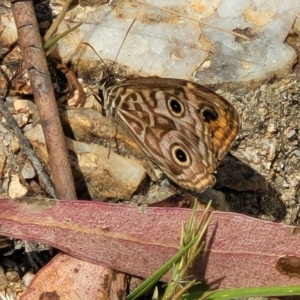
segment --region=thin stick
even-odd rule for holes
[[[53,89],[41,38],[39,32],[39,27],[36,18],[32,2],[28,1],[21,2],[17,1],[12,1],[12,10],[15,21],[18,34],[18,39],[20,47],[30,80],[37,109],[40,117],[45,139],[45,141],[49,157],[50,166],[57,196],[62,199],[76,199],[75,188],[70,165],[68,159],[68,153],[65,144],[65,138],[62,129]]]
[[[147,5],[151,7],[154,7],[166,12],[177,15],[184,18],[191,20],[204,25],[229,33],[244,39],[250,41],[250,39],[249,38],[245,36],[229,30],[222,28],[218,26],[207,23],[204,21],[200,21],[196,19],[174,11],[163,8],[160,7],[143,1],[137,0],[136,1],[142,4]]]

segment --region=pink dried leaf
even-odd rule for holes
[[[166,261],[177,252],[180,238],[180,230],[182,222],[188,222],[191,210],[178,208],[146,207],[146,208],[86,201],[72,201],[40,199],[30,199],[19,201],[3,199],[0,202],[0,234],[23,239],[40,241],[53,246],[77,258],[141,277],[148,277]],[[233,213],[213,212],[211,221],[206,236],[206,249],[192,267],[192,272],[201,280],[215,288],[226,288],[279,285],[295,285],[300,284],[300,279],[293,274],[289,274],[283,265],[279,271],[275,268],[279,259],[286,256],[300,259],[299,251],[300,247],[300,238],[296,227],[269,222]],[[198,211],[198,218],[203,213]]]

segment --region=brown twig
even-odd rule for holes
[[[64,199],[76,199],[76,195],[70,166],[68,161],[68,157],[60,121],[57,107],[55,101],[55,97],[45,56],[32,1],[18,2],[12,1],[12,9],[18,33],[18,37],[19,43],[31,84],[35,101],[40,117],[50,161],[50,165],[52,172],[52,176],[56,191],[58,197]]]

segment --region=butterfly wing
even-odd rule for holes
[[[206,187],[214,185],[215,180],[213,175],[218,163],[229,149],[238,132],[239,126],[239,119],[236,111],[230,103],[215,93],[197,84],[184,80],[149,77],[147,78],[129,79],[108,89],[106,97],[110,108],[110,114],[117,119],[118,123],[127,130],[145,153],[175,182],[180,186],[202,192]]]

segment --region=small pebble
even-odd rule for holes
[[[286,134],[286,135],[288,139],[292,138],[296,133],[295,129],[291,130]]]
[[[16,271],[7,271],[6,274],[7,279],[12,282],[17,282],[20,278],[19,273]]]
[[[28,272],[23,276],[22,281],[23,285],[26,287],[28,287],[35,275],[31,272],[30,271]]]
[[[272,121],[268,124],[267,131],[270,133],[276,133],[278,130],[277,124],[273,121]]]

